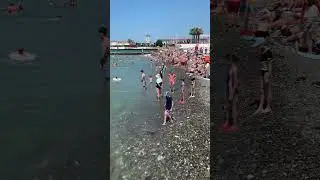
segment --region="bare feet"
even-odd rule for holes
[[[271,108],[270,107],[266,107],[262,112],[263,113],[268,113],[272,112]]]
[[[254,113],[253,115],[258,115],[256,114],[262,113],[262,109],[260,108],[258,108]]]

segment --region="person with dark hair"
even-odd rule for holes
[[[139,71],[141,72],[141,81],[143,89],[146,90],[147,88],[146,75],[144,72],[144,70]]]
[[[238,114],[238,96],[239,92],[238,87],[239,87],[238,76],[238,68],[237,63],[240,59],[234,54],[230,55],[227,55],[228,63],[229,61],[229,66],[227,76],[227,83],[226,81],[227,87],[226,92],[227,104],[225,108],[226,112],[226,120],[224,124],[223,125],[223,129],[227,131],[233,131],[237,130],[237,126],[238,124],[237,120]]]
[[[102,53],[102,57],[100,59],[100,63],[101,69],[104,68],[105,63],[106,64],[109,54],[109,40],[107,36],[107,28],[103,26],[101,26],[98,31],[100,35],[101,41]]]
[[[272,67],[271,65],[273,56],[272,57],[272,53],[269,47],[265,46],[264,46],[260,48],[261,53],[260,66],[260,101],[258,109],[255,111],[254,115],[261,113],[266,113],[271,112],[271,83],[270,83]]]
[[[192,77],[191,82],[191,86],[190,97],[188,98],[195,97],[195,77]]]
[[[172,121],[170,120],[174,120],[174,119],[171,114],[172,112],[173,104],[173,100],[171,96],[169,91],[167,91],[166,94],[165,99],[165,103],[164,108],[165,106],[164,116],[164,120],[162,125],[166,125],[166,123]]]

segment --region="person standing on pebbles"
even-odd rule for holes
[[[190,98],[195,97],[195,77],[192,77],[191,82],[191,91],[189,99]]]
[[[175,120],[174,119],[171,114],[172,112],[173,105],[173,101],[169,91],[167,91],[166,94],[165,99],[166,99],[165,103],[164,107],[165,106],[164,116],[164,120],[162,125],[166,125],[167,122],[171,122],[171,120]]]
[[[237,63],[239,59],[236,55],[232,54],[233,55],[227,55],[227,58],[229,62],[229,66],[227,76],[227,87],[226,92],[227,104],[225,108],[226,111],[227,109],[226,116],[226,121],[223,125],[223,129],[227,131],[234,131],[238,129],[237,127],[238,121],[237,123],[238,109],[238,96],[239,92],[238,87],[239,82],[238,81],[238,68]]]
[[[260,66],[260,100],[258,109],[254,112],[254,115],[261,113],[267,113],[271,112],[271,97],[272,95],[270,79],[271,79],[272,62],[273,56],[271,51],[269,47],[263,45],[260,49],[261,53]]]
[[[181,79],[180,95],[180,102],[179,100],[180,104],[184,104],[185,100],[185,84],[184,79]]]

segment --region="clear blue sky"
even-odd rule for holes
[[[110,32],[111,40],[126,40],[130,38],[136,41],[144,41],[146,33],[151,34],[153,43],[157,38],[180,37],[187,37],[191,27],[200,27],[204,30],[204,34],[210,34],[210,0],[110,0]]]

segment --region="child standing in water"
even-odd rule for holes
[[[239,94],[238,85],[238,68],[236,63],[237,63],[239,59],[236,55],[232,54],[234,55],[227,55],[228,61],[229,61],[229,65],[227,77],[227,85],[226,94],[227,102],[226,111],[227,109],[226,116],[226,121],[223,126],[223,128],[227,131],[233,131],[237,130],[237,126],[238,122],[237,123],[238,109],[238,92]]]
[[[190,98],[193,97],[195,97],[195,79],[194,76],[191,80],[191,89]]]
[[[172,70],[168,75],[168,79],[171,93],[175,92],[174,91],[174,87],[176,79],[176,76],[174,72]]]
[[[180,100],[180,104],[184,104],[185,100],[184,102],[185,98],[184,100],[185,92],[185,84],[184,79],[181,79],[181,85]]]
[[[153,80],[152,75],[150,75],[149,78],[149,84],[152,84]]]

